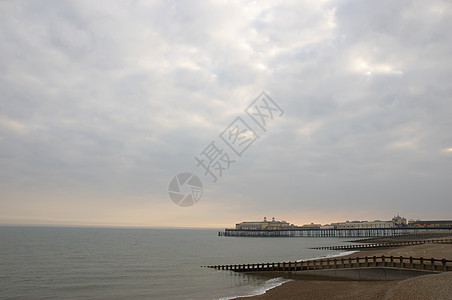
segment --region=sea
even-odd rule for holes
[[[236,297],[262,294],[267,290],[282,284],[289,280],[279,277],[273,278],[262,275],[251,275],[218,270],[202,267],[208,265],[294,261],[339,255],[337,251],[309,249],[313,247],[340,245],[346,238],[264,238],[228,237],[218,236],[219,229],[96,228],[74,227],[52,227],[0,226],[0,299],[159,299],[166,300],[189,299],[232,299]]]

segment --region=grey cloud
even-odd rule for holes
[[[99,2],[17,2],[0,4],[0,39],[3,54],[0,59],[0,156],[2,187],[9,190],[33,186],[45,196],[50,189],[65,189],[68,193],[82,188],[101,194],[113,190],[124,195],[124,206],[129,205],[127,194],[139,195],[141,202],[152,193],[151,205],[167,203],[165,191],[171,177],[182,171],[196,172],[205,184],[206,194],[202,201],[211,202],[213,211],[226,201],[236,208],[271,210],[276,205],[287,212],[293,210],[331,211],[339,206],[352,211],[380,209],[390,215],[412,202],[411,213],[446,219],[445,211],[452,209],[446,200],[451,191],[447,180],[451,178],[451,153],[445,150],[452,147],[450,90],[451,47],[449,31],[452,9],[446,1],[355,2],[293,3],[243,3],[167,2],[114,4]],[[264,89],[283,107],[285,114],[261,139],[213,185],[194,159],[258,95]]]

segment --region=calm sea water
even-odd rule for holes
[[[337,254],[337,252],[325,250],[309,250],[310,247],[341,244],[344,240],[339,238],[253,238],[217,237],[218,230],[186,229],[65,228],[45,227],[16,227],[0,226],[0,299],[184,299],[226,299],[237,296],[258,294],[285,281],[281,278],[269,278],[235,273],[228,271],[220,271],[199,267],[204,265],[219,264],[253,263],[273,261],[292,261]]]

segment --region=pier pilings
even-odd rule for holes
[[[425,228],[419,227],[411,228],[402,227],[398,228],[368,228],[346,229],[308,229],[302,228],[278,230],[254,230],[232,229],[226,229],[218,233],[219,236],[232,237],[348,237],[359,238],[382,237],[390,237],[401,236],[411,234],[415,234],[421,232],[438,231],[447,233],[448,232],[452,233],[452,228],[448,227],[444,228],[431,228],[429,227]]]

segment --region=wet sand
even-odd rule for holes
[[[399,300],[408,299],[452,299],[452,272],[446,272],[446,273],[427,275],[400,281],[327,281],[305,280],[297,280],[289,282],[268,291],[264,294],[259,296],[236,298],[241,299],[259,300],[262,299],[317,299],[385,299],[390,300],[395,299]],[[400,248],[367,250],[345,256],[343,257],[387,256],[396,256],[433,258],[440,259],[445,258],[452,261],[452,244],[422,244],[424,245],[409,246]]]

